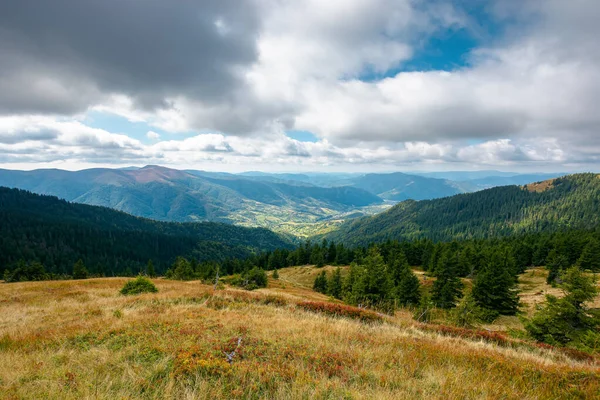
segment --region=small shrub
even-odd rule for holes
[[[450,320],[456,325],[460,327],[471,328],[476,326],[481,320],[485,321],[489,318],[491,318],[490,311],[482,309],[477,305],[472,296],[466,295],[459,303],[457,307],[450,312]]]
[[[159,291],[154,284],[147,278],[139,275],[136,279],[128,281],[121,290],[120,293],[124,295],[132,295],[144,293],[155,293]]]
[[[255,290],[255,289],[267,287],[268,282],[267,277],[265,271],[257,267],[255,267],[246,273],[244,277],[245,282],[247,282],[245,288],[248,290]]]
[[[384,319],[377,313],[367,310],[351,306],[322,302],[315,302],[305,301],[297,304],[297,306],[307,311],[324,314],[332,316],[343,317],[359,320],[365,322],[379,322]]]
[[[241,275],[237,274],[226,277],[221,278],[221,281],[226,284],[243,288],[247,290],[255,290],[261,288],[267,287],[268,279],[265,271],[257,267],[255,267]]]

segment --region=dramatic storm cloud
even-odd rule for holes
[[[0,3],[0,163],[10,167],[116,165],[163,164],[173,166],[229,170],[259,169],[383,170],[498,167],[519,170],[566,170],[596,169],[600,160],[600,116],[595,107],[600,101],[600,48],[596,43],[600,33],[600,3],[593,0],[493,0],[478,2],[391,0],[256,0],[240,1],[88,0],[19,0]]]

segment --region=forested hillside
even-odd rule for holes
[[[107,208],[69,203],[54,197],[37,195],[16,189],[0,188],[0,273],[7,268],[11,268],[22,259],[27,262],[40,261],[45,267],[47,272],[58,274],[70,273],[74,263],[81,258],[93,274],[121,275],[127,272],[137,272],[151,259],[159,272],[163,271],[180,255],[190,256],[197,260],[221,260],[233,257],[246,257],[255,252],[289,246],[288,242],[269,230],[258,228],[247,228],[217,223],[176,223],[158,222],[133,216]]]
[[[434,240],[458,240],[462,239],[496,237],[532,232],[550,232],[566,228],[577,229],[594,228],[600,221],[600,179],[598,174],[578,174],[530,185],[498,187],[474,193],[458,195],[441,199],[422,201],[404,201],[385,212],[372,217],[366,217],[346,223],[340,229],[329,234],[327,238],[353,245],[363,245],[389,239],[408,240],[422,238],[428,238]]]

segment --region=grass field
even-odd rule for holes
[[[216,290],[196,282],[180,282],[155,279],[159,293],[128,297],[117,294],[126,279],[114,278],[67,281],[0,284],[0,397],[7,399],[227,399],[231,398],[306,399],[589,399],[600,398],[600,365],[598,361],[494,334],[418,324],[402,313],[381,317],[382,322],[368,323],[306,311],[296,304],[305,300],[328,302],[327,297],[313,292],[310,287],[318,270],[310,266],[280,270],[280,279],[271,283],[269,288],[251,292],[234,289]],[[225,353],[235,353],[231,363],[227,363]],[[529,280],[541,278],[534,273]]]

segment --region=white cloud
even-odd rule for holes
[[[46,117],[2,117],[0,122],[0,165],[6,168],[16,167],[31,162],[44,166],[60,165],[72,168],[84,166],[113,164],[132,165],[160,164],[173,167],[221,170],[247,170],[255,168],[273,170],[318,170],[324,167],[343,170],[364,168],[382,170],[424,168],[428,165],[446,163],[459,167],[471,164],[482,166],[501,166],[515,168],[552,165],[557,163],[581,166],[596,161],[594,152],[589,153],[589,149],[569,146],[555,139],[536,138],[524,140],[498,139],[470,145],[463,143],[443,143],[431,144],[419,141],[392,144],[365,141],[339,146],[325,139],[314,142],[301,142],[290,138],[281,133],[274,133],[266,137],[248,137],[228,136],[218,133],[206,133],[180,140],[157,140],[153,143],[146,144],[126,136],[88,127],[81,123]]]
[[[151,140],[156,141],[158,141],[160,138],[160,134],[157,133],[153,131],[149,131],[146,133],[146,137]]]
[[[475,22],[460,9],[460,3],[446,1],[418,2],[411,0],[252,0],[248,17],[230,8],[236,5],[210,1],[210,21],[203,21],[214,40],[228,47],[222,53],[210,43],[201,41],[207,51],[216,52],[212,74],[204,59],[193,57],[200,75],[186,67],[182,76],[152,65],[147,72],[164,80],[152,83],[150,95],[138,76],[120,90],[113,82],[136,71],[111,69],[110,86],[96,69],[91,75],[80,69],[43,68],[38,58],[25,50],[18,52],[30,69],[9,69],[18,83],[0,79],[0,88],[14,108],[0,122],[0,162],[77,160],[81,163],[115,161],[135,164],[139,160],[177,166],[201,165],[228,166],[261,165],[318,169],[323,166],[364,165],[368,168],[401,168],[444,163],[523,168],[556,166],[595,165],[600,161],[600,116],[595,107],[600,101],[600,49],[596,43],[600,32],[600,3],[593,0],[561,1],[514,0],[490,1],[493,18],[506,29],[506,34],[469,53],[469,65],[450,71],[424,71],[389,73],[413,57],[422,41],[448,28],[474,29]],[[81,109],[76,91],[88,110],[117,114],[175,135],[146,134],[151,144],[89,127],[68,115]],[[316,144],[293,141],[282,133],[288,129],[309,130],[320,139]],[[52,108],[54,116],[27,116],[30,109],[44,112]],[[214,90],[212,75],[224,82],[222,90]],[[142,99],[158,99],[159,107],[149,107]],[[186,25],[186,32],[197,32],[194,25]],[[193,136],[180,141],[177,132]],[[174,13],[187,24],[187,15]],[[184,61],[183,53],[177,53],[177,62]],[[128,57],[128,62],[136,65],[140,61]],[[383,72],[391,77],[376,79]],[[77,50],[80,44],[67,41]],[[146,30],[135,27],[136,35]]]

